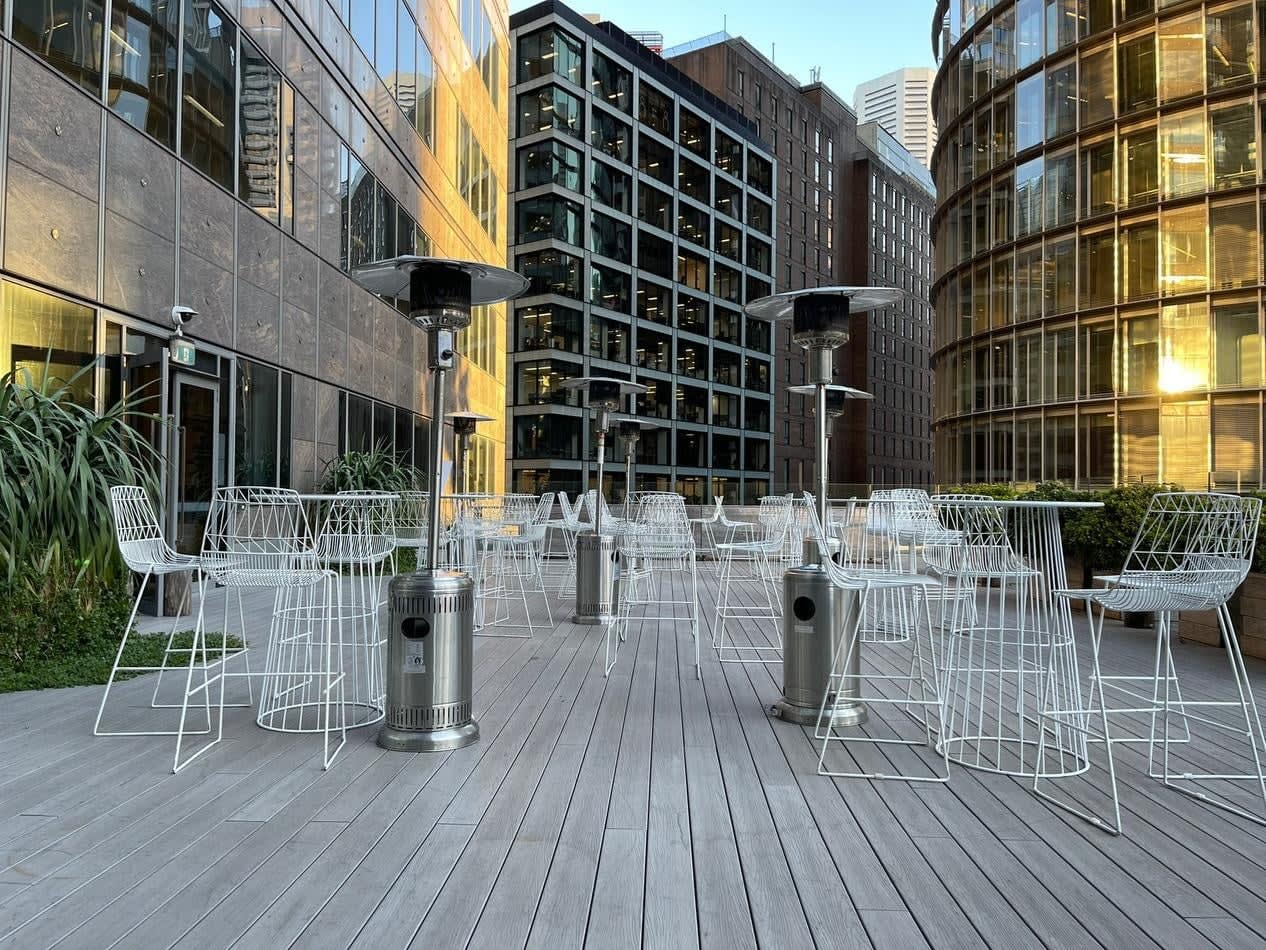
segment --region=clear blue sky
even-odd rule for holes
[[[812,67],[820,66],[822,80],[850,103],[855,85],[894,69],[911,66],[934,66],[930,42],[930,23],[936,0],[723,0],[718,4],[697,0],[567,0],[580,13],[596,13],[626,30],[652,30],[664,33],[666,47],[725,29],[733,36],[742,36],[780,67],[805,83]],[[511,13],[532,5],[533,0],[510,0]]]

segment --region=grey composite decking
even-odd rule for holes
[[[425,756],[384,753],[373,744],[373,729],[357,730],[330,771],[321,772],[319,740],[263,732],[241,708],[227,713],[224,745],[177,776],[170,775],[172,739],[91,737],[99,687],[0,696],[0,946],[22,947],[566,947],[701,946],[726,947],[1260,947],[1266,944],[1266,829],[1182,796],[1146,776],[1143,746],[1118,748],[1127,834],[1115,839],[1045,804],[1014,779],[955,768],[948,786],[819,778],[810,731],[769,720],[765,709],[777,696],[778,666],[720,664],[705,640],[702,680],[694,679],[693,650],[685,625],[656,620],[634,628],[609,679],[603,679],[601,632],[563,622],[532,640],[480,636],[476,642],[476,703],[482,741],[461,751]],[[1177,652],[1188,699],[1225,689],[1229,682],[1221,650],[1183,645]],[[1150,670],[1152,634],[1110,624],[1103,655],[1110,672]],[[168,715],[148,709],[152,678],[121,685],[116,721],[136,727]],[[1177,753],[1205,766],[1244,767],[1232,738],[1220,735]],[[892,747],[853,753],[870,767],[916,768],[921,752]],[[1104,772],[1098,768],[1060,786],[1101,807]],[[709,637],[714,580],[702,572],[704,635]],[[901,654],[875,652],[876,662],[893,672],[902,666]],[[1266,698],[1266,670],[1250,660],[1258,691]],[[876,707],[881,719],[902,720],[893,707]],[[259,600],[248,605],[248,620],[265,615]]]

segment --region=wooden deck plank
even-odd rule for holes
[[[1266,830],[1181,795],[1145,775],[1146,749],[1124,744],[1116,752],[1126,836],[1118,841],[1035,798],[1025,783],[956,767],[947,787],[817,777],[817,750],[809,731],[767,718],[765,707],[779,694],[779,666],[719,664],[709,646],[716,576],[703,570],[703,683],[693,677],[693,645],[684,625],[651,622],[632,632],[609,679],[601,677],[602,630],[560,623],[534,640],[482,636],[475,645],[475,704],[486,731],[475,747],[431,757],[387,754],[373,746],[372,730],[358,730],[331,772],[321,773],[312,736],[283,736],[256,729],[248,710],[229,710],[223,746],[176,777],[169,774],[171,738],[95,739],[90,729],[101,687],[0,696],[0,936],[0,946],[189,946],[396,946],[414,937],[428,945],[572,948],[691,944],[737,946],[1020,947],[1254,947],[1266,944],[1266,895],[1254,883],[1266,877]],[[1186,698],[1207,699],[1227,690],[1226,660],[1217,649],[1176,645]],[[1154,634],[1110,624],[1102,656],[1106,672],[1150,671]],[[1173,751],[1175,762],[1191,768],[1243,768],[1247,759],[1234,736],[1211,733]],[[152,721],[152,677],[119,684],[114,711],[122,721]],[[886,747],[841,751],[848,760],[893,770],[914,766],[925,752]],[[1097,767],[1059,787],[1102,807],[1103,772]],[[902,721],[899,709],[877,706],[870,728],[876,734]],[[1126,716],[1113,729],[1136,738],[1146,734],[1146,717]],[[876,647],[866,655],[901,672],[904,653]],[[1266,664],[1248,662],[1253,683],[1266,690]]]

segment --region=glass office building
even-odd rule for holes
[[[939,482],[1061,479],[1084,486],[1162,480],[1191,488],[1256,489],[1262,480],[1262,201],[1259,148],[1263,99],[1258,85],[1266,6],[1249,2],[1200,3],[1147,0],[1022,0],[994,3],[941,2],[931,25],[940,65],[932,99],[941,136],[932,164],[936,185],[936,463]]]
[[[171,423],[152,431],[167,460],[164,477],[173,533],[182,549],[196,549],[212,486],[235,483],[311,487],[327,461],[344,451],[382,444],[407,462],[424,457],[430,430],[423,335],[402,320],[393,305],[355,286],[348,271],[366,261],[416,251],[505,263],[507,16],[504,0],[312,0],[291,5],[274,0],[117,2],[5,3],[0,33],[0,75],[7,84],[0,142],[3,212],[0,270],[0,374],[15,369],[41,374],[47,357],[60,377],[105,357],[82,385],[82,399],[103,404],[147,386],[147,407]],[[504,308],[482,309],[459,343],[463,358],[455,380],[457,406],[504,418]],[[475,485],[496,491],[504,485],[504,433],[490,423],[476,440],[472,460]],[[176,304],[200,311],[184,330],[197,354],[181,363],[168,350]]]
[[[678,491],[693,505],[716,497],[751,502],[770,491],[774,372],[772,326],[744,317],[743,304],[773,292],[774,161],[745,118],[610,23],[593,23],[559,3],[545,1],[511,18],[514,49],[510,239],[515,268],[532,281],[527,294],[513,302],[512,369],[508,386],[513,444],[513,477],[516,490],[577,492],[593,478],[596,444],[582,399],[560,385],[568,379],[592,374],[636,380],[649,388],[626,408],[662,425],[639,442],[637,488]],[[624,492],[623,446],[611,438],[607,489],[618,499]]]

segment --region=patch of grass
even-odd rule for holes
[[[28,690],[104,684],[108,679],[119,641],[105,638],[94,638],[85,644],[81,651],[72,655],[64,653],[37,659],[18,668],[0,656],[0,693]],[[129,640],[121,662],[125,666],[162,666],[167,641],[167,634],[133,634]],[[221,649],[223,634],[209,633],[206,638],[210,659]],[[190,632],[177,633],[173,647],[189,649],[194,635]],[[187,654],[174,654],[168,661],[168,669],[181,668],[187,660]],[[228,636],[229,650],[240,648],[243,644],[238,636]],[[120,672],[116,682],[143,674]]]

